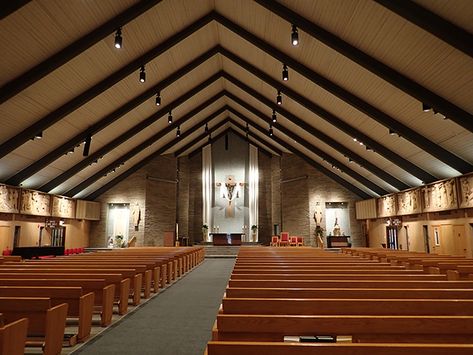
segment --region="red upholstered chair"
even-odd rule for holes
[[[297,236],[292,236],[290,237],[290,241],[289,245],[292,246],[297,246]]]
[[[270,246],[279,246],[279,238],[276,234],[276,236],[272,236]]]
[[[78,254],[79,253],[78,248],[73,248],[73,254]]]
[[[287,232],[281,232],[281,238],[279,242],[279,245],[282,246],[289,246],[289,233]]]
[[[303,246],[304,242],[303,244],[303,238],[302,236],[298,236],[297,239],[297,246]]]

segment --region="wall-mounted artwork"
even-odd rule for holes
[[[460,208],[473,208],[473,175],[468,175],[470,176],[463,176],[459,178],[460,200]]]
[[[421,213],[421,208],[420,189],[413,189],[407,191],[401,192],[397,194],[397,215],[405,215]]]
[[[20,207],[20,213],[24,214],[46,216],[50,216],[50,210],[51,196],[47,194],[35,191],[25,190],[21,190]]]
[[[65,197],[53,196],[52,199],[52,206],[51,215],[55,217],[68,218],[74,218],[75,216],[75,201],[71,199]]]
[[[4,185],[0,185],[0,212],[5,213],[18,213],[19,209],[19,191],[17,188],[11,187]]]
[[[395,216],[396,214],[396,195],[392,195],[384,196],[380,198],[377,200],[378,204],[378,217],[388,217]]]
[[[422,188],[423,212],[429,212],[440,211],[454,209],[458,208],[458,201],[457,197],[455,179],[451,179],[429,185]]]

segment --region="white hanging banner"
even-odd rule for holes
[[[211,207],[212,185],[212,170],[211,147],[211,143],[202,148],[202,171],[203,211],[203,224],[208,227],[206,234],[204,231],[204,242],[211,242],[208,231],[209,231],[211,223]]]
[[[250,144],[249,147],[249,199],[249,220],[250,230],[249,241],[254,242],[258,242],[258,231],[259,227],[258,222],[258,197],[259,193],[258,189],[259,181],[258,158],[258,148]],[[255,231],[252,227],[257,226],[257,228]]]

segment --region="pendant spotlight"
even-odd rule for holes
[[[428,112],[428,111],[432,110],[432,106],[431,108],[428,104],[424,103],[422,103],[422,109],[424,112]]]
[[[207,134],[209,133],[208,123],[206,123],[205,126],[204,132]]]
[[[91,134],[88,134],[84,142],[83,155],[85,157],[87,157],[89,154],[91,142],[92,137]]]
[[[292,25],[291,41],[293,46],[297,46],[299,43],[298,29],[297,29],[296,25]]]
[[[142,83],[144,83],[146,80],[146,76],[145,67],[143,64],[140,69],[139,77],[139,81]]]
[[[278,105],[282,105],[282,97],[280,89],[277,94],[276,101]]]
[[[275,123],[277,122],[276,112],[273,108],[272,117],[272,122]]]
[[[160,92],[157,92],[155,102],[156,106],[160,106],[161,104],[161,97]]]
[[[269,125],[269,129],[268,133],[271,138],[273,135],[273,129],[271,124]]]
[[[42,131],[38,132],[37,134],[35,134],[34,138],[38,139],[42,139],[43,137],[43,132]]]
[[[115,48],[119,49],[122,48],[122,36],[121,27],[118,27],[115,34],[115,40],[114,44]]]
[[[173,120],[172,113],[170,109],[168,116],[168,124],[172,124]]]
[[[282,78],[284,81],[288,81],[288,68],[286,64],[283,64],[282,77]]]
[[[176,132],[176,137],[179,138],[181,134],[180,128],[180,124],[179,126],[178,124]]]

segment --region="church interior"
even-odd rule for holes
[[[208,354],[290,354],[460,354],[473,354],[473,7],[469,0],[178,0],[10,0],[0,7],[0,250],[0,354]]]

